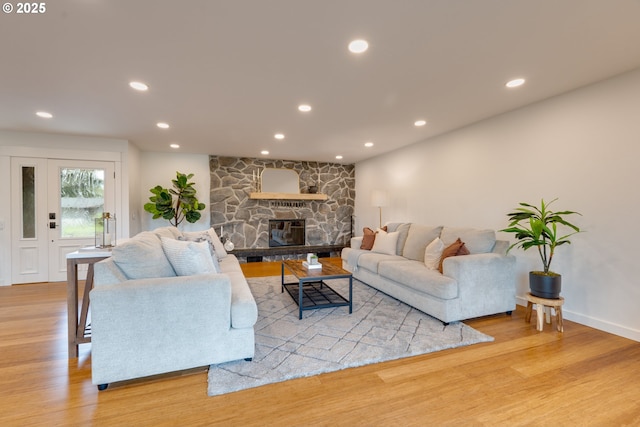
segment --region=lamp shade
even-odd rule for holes
[[[373,190],[371,196],[371,205],[375,207],[382,207],[387,206],[388,201],[387,198],[387,194],[385,191],[381,190]]]

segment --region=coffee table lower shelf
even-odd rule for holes
[[[285,283],[283,285],[287,292],[293,299],[300,308],[299,318],[302,319],[302,311],[323,308],[349,306],[349,313],[352,313],[352,307],[351,302],[338,293],[322,280],[317,281],[304,282],[302,286],[302,293],[300,293],[300,283]],[[299,301],[302,294],[302,305]]]

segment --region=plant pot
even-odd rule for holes
[[[557,299],[560,297],[561,287],[561,274],[551,273],[546,274],[542,272],[533,271],[529,273],[530,290],[532,295],[543,298],[552,299]]]

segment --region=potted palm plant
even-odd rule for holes
[[[571,211],[564,211],[554,212],[548,208],[557,198],[548,203],[541,199],[540,208],[527,203],[520,203],[520,207],[516,208],[513,212],[507,214],[510,220],[509,227],[501,231],[515,234],[516,242],[509,247],[508,252],[514,247],[519,247],[525,250],[535,247],[538,251],[543,265],[543,271],[531,271],[529,275],[531,294],[538,297],[555,299],[559,298],[561,289],[561,275],[550,270],[550,266],[558,246],[571,243],[569,237],[581,231],[577,226],[568,221],[563,217],[581,213]],[[558,235],[558,225],[570,228],[569,234]]]

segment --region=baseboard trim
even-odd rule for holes
[[[640,342],[640,330],[633,329],[628,327],[600,319],[588,316],[569,310],[563,309],[563,318],[574,322],[629,339]],[[521,296],[517,296],[516,299],[517,304],[526,307],[527,305],[527,301],[525,297]]]

